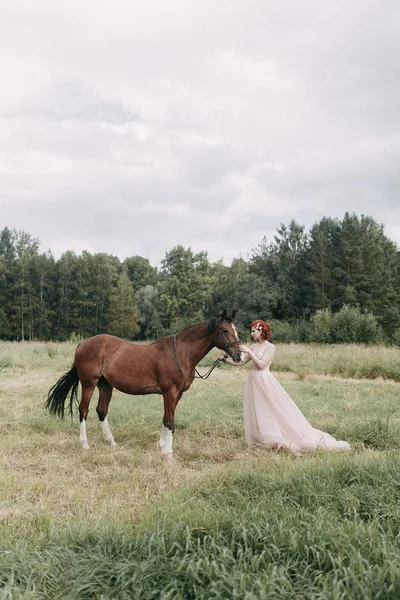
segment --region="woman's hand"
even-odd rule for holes
[[[251,353],[250,347],[249,349],[246,345],[240,344],[239,346],[239,350],[242,352],[249,354]]]

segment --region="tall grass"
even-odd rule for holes
[[[400,459],[389,455],[380,460],[352,457],[314,460],[302,465],[284,464],[285,472],[282,477],[282,465],[271,470],[259,461],[240,469],[230,467],[172,496],[167,496],[164,503],[153,510],[140,528],[129,532],[103,527],[81,531],[74,526],[60,534],[52,535],[35,546],[25,542],[16,546],[3,541],[1,550],[3,583],[18,591],[29,592],[29,598],[194,598],[360,598],[397,599],[400,592],[400,555],[398,551],[400,488],[398,478]]]
[[[279,372],[290,372],[295,373],[301,377],[307,377],[315,375],[321,375],[345,378],[364,379],[375,379],[379,378],[400,382],[400,348],[376,345],[348,344],[337,345],[317,344],[276,344],[277,351],[272,370]],[[211,365],[216,356],[222,353],[215,350],[206,357],[204,364]]]
[[[289,371],[301,374],[319,374],[337,377],[361,379],[372,379],[381,378],[400,382],[400,348],[396,347],[376,346],[356,344],[331,345],[303,344],[286,344],[277,346],[278,350],[274,364],[275,371]]]
[[[400,381],[400,347],[392,347],[377,345],[347,344],[338,345],[318,344],[277,344],[277,352],[273,367],[276,372],[293,372],[301,375],[323,375],[346,378],[367,379],[375,379],[380,377],[387,380]],[[21,369],[46,368],[62,369],[67,370],[72,363],[76,344],[69,342],[62,343],[42,342],[23,343],[11,342],[0,342],[0,367],[8,362],[8,368],[13,367]],[[203,360],[201,364],[203,373],[214,361],[222,352],[215,348]]]
[[[399,355],[390,348],[342,347],[343,353],[359,372],[369,372],[369,378],[354,380],[335,379],[332,367],[340,361],[337,347],[288,345],[279,347],[274,367],[278,378],[314,425],[352,443],[353,450],[348,454],[319,451],[298,460],[283,452],[273,453],[247,447],[243,437],[242,402],[246,368],[218,367],[207,381],[195,381],[177,408],[173,463],[161,459],[156,446],[162,419],[162,399],[158,396],[133,397],[115,393],[110,408],[110,424],[119,447],[111,450],[104,442],[92,402],[88,423],[89,452],[82,452],[78,440],[79,424],[74,420],[58,421],[43,411],[45,392],[73,363],[73,344],[0,344],[0,364],[10,362],[0,375],[0,600],[17,599],[239,598],[336,598],[398,598],[400,594],[400,507],[400,435],[399,384],[371,377],[373,369],[363,369],[362,365],[378,363],[394,367]],[[201,372],[219,355],[215,350],[202,362]]]

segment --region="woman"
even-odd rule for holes
[[[222,357],[225,364],[236,366],[242,366],[251,360],[255,367],[249,371],[245,387],[244,402],[244,418],[245,436],[249,446],[260,446],[270,449],[286,448],[295,454],[301,454],[321,447],[326,449],[339,450],[350,450],[350,445],[344,441],[338,441],[329,434],[313,428],[297,406],[270,371],[270,366],[275,354],[275,346],[269,342],[272,336],[269,324],[261,320],[255,320],[251,326],[251,335],[255,343],[250,348],[242,344],[239,348],[246,355],[240,364],[232,362],[226,357]]]

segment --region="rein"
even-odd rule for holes
[[[204,380],[208,378],[214,369],[222,360],[221,358],[217,358],[206,374],[201,375],[195,366],[195,376],[189,375],[183,372],[177,356],[177,335],[175,332],[173,335],[173,341],[174,355],[176,363],[181,374],[188,377],[193,378],[191,379],[198,378]],[[226,346],[228,347],[225,349],[228,350],[232,346],[234,342]],[[224,337],[223,331],[218,332]]]

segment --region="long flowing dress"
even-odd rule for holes
[[[244,402],[244,423],[246,440],[249,446],[260,446],[271,449],[286,448],[296,454],[308,452],[321,447],[330,450],[350,450],[350,445],[346,442],[337,440],[329,434],[314,428],[312,426],[291,398],[270,371],[270,366],[275,354],[275,346],[267,341],[253,345],[251,349],[256,356],[267,365],[262,369],[253,368],[249,371],[245,387]]]

